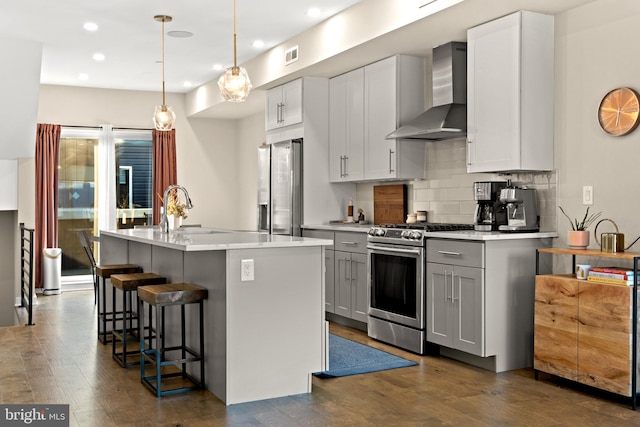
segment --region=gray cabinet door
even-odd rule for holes
[[[325,311],[332,313],[335,313],[335,278],[334,255],[334,251],[332,250],[325,249]]]
[[[347,317],[351,317],[352,296],[351,283],[351,254],[347,252],[335,251],[334,254],[335,259],[334,263],[335,267],[335,313]]]
[[[452,298],[454,303],[455,311],[453,344],[454,348],[473,354],[480,356],[484,356],[484,337],[483,333],[484,305],[483,297],[484,293],[483,278],[483,269],[456,266],[454,270],[453,285],[454,293]]]
[[[367,255],[365,254],[351,253],[351,274],[352,296],[351,301],[352,305],[351,309],[351,318],[363,322],[367,322],[368,318],[368,307],[367,284]]]
[[[452,292],[451,276],[453,267],[448,265],[433,263],[427,263],[427,305],[428,309],[427,314],[427,341],[448,347],[453,347],[453,315]]]

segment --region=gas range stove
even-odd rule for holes
[[[442,231],[473,230],[475,225],[471,224],[440,223],[424,222],[415,222],[417,223],[384,224],[371,227],[368,233],[368,242],[375,242],[401,244],[415,246],[422,245],[427,233],[431,232]]]

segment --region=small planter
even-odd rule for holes
[[[173,215],[167,215],[168,229],[171,230],[176,230],[180,228],[182,224],[182,217]]]
[[[575,249],[586,249],[589,245],[589,231],[584,230],[582,231],[575,231],[571,230],[573,231],[568,231],[567,240],[569,247]]]

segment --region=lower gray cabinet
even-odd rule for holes
[[[367,251],[366,246],[367,232],[355,232],[303,229],[302,237],[310,237],[334,240],[334,245],[325,247],[325,312],[334,313],[344,317],[366,323],[368,315],[367,282]]]
[[[485,357],[485,346],[484,261],[484,243],[475,242],[432,239],[427,241],[427,329],[427,341],[464,352]]]
[[[365,254],[335,251],[335,313],[349,318],[363,322],[367,322],[368,301],[367,298],[367,255]]]
[[[483,357],[483,306],[483,269],[432,263],[427,263],[427,288],[428,314],[429,312],[427,339],[430,342],[474,354]]]

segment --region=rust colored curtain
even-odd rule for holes
[[[44,248],[58,247],[58,170],[61,126],[54,124],[37,124],[35,164],[36,181],[36,201],[35,250],[34,256],[35,262],[35,286],[39,288],[43,287],[42,254]]]
[[[152,169],[153,181],[152,186],[153,198],[152,209],[153,225],[159,224],[161,216],[160,215],[161,198],[166,188],[170,185],[177,184],[176,148],[175,137],[175,129],[168,131],[159,131],[154,129],[152,132],[153,145],[152,152]]]

